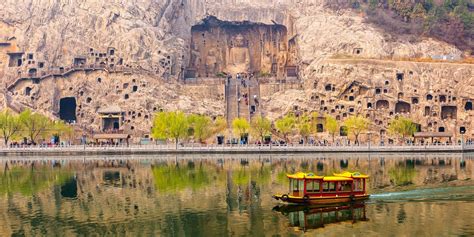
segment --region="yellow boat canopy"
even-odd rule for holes
[[[291,179],[323,179],[323,176],[318,176],[312,173],[296,172],[298,173],[292,174],[287,174],[287,177]]]
[[[367,175],[362,174],[358,172],[351,172],[345,171],[347,172],[339,173],[334,173],[333,176],[320,176],[313,174],[315,173],[310,173],[298,172],[294,174],[287,174],[287,177],[291,179],[322,179],[325,181],[350,181],[354,179],[355,178],[369,178],[369,176]]]
[[[343,177],[331,176],[325,176],[323,179],[323,181],[351,181],[354,179],[352,178]]]
[[[339,173],[334,173],[333,175],[338,177],[355,178],[369,178],[369,176],[367,175],[362,174],[358,172],[351,172],[345,171],[347,172]]]

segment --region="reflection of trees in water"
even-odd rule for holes
[[[413,180],[416,175],[416,171],[413,165],[404,165],[404,164],[400,162],[397,166],[390,168],[389,172],[390,180],[391,183],[396,186],[403,186],[413,184]]]
[[[34,165],[28,166],[13,166],[13,167],[4,169],[0,174],[0,194],[20,194],[24,196],[31,196],[41,191],[56,185],[61,185],[73,178],[73,172],[58,168],[54,168],[41,165]]]
[[[397,221],[399,224],[404,223],[404,222],[407,217],[404,207],[404,205],[402,204],[400,204],[399,209],[397,216]]]
[[[195,161],[188,161],[187,164],[179,163],[171,164],[165,163],[161,163],[154,165],[151,167],[154,179],[156,190],[163,192],[175,192],[187,189],[197,190],[211,184],[211,182],[215,184],[223,182],[221,172],[212,165],[205,164],[200,160],[196,166]]]

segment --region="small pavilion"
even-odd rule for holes
[[[421,139],[422,140],[427,139],[425,138],[431,139],[431,143],[435,142],[434,141],[434,138],[444,139],[448,139],[449,142],[451,142],[453,135],[453,133],[449,132],[418,132],[414,134],[414,138],[415,144],[417,139]]]

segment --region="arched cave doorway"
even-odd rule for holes
[[[455,106],[442,106],[441,117],[443,119],[456,119],[457,117],[457,107]]]
[[[473,110],[473,105],[471,101],[467,101],[464,108],[465,108],[466,112],[467,111]]]
[[[411,108],[410,104],[402,101],[400,101],[396,103],[395,109],[395,113],[410,113]]]
[[[386,100],[378,100],[376,103],[376,109],[389,109],[389,102]]]
[[[68,97],[60,99],[60,107],[59,111],[60,119],[68,123],[72,123],[76,121],[76,99],[73,97]]]

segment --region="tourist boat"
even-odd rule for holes
[[[318,176],[312,173],[307,173],[299,172],[295,174],[287,175],[289,179],[289,193],[273,195],[273,198],[292,204],[319,205],[328,205],[353,202],[367,200],[369,196],[366,191],[367,183],[369,176],[361,174],[357,172],[346,172],[337,174],[333,174],[333,176]]]

